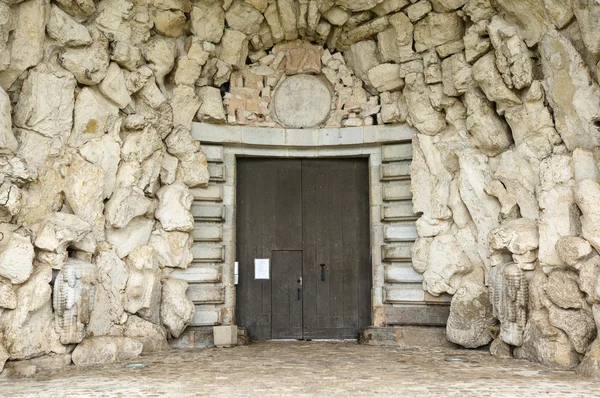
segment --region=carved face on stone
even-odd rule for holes
[[[274,98],[272,111],[274,119],[279,121],[281,125],[287,128],[307,128],[321,126],[328,118],[331,110],[332,94],[330,88],[324,80],[317,76],[304,74],[291,76],[286,78],[276,90]]]

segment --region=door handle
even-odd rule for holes
[[[301,299],[301,295],[302,283],[302,276],[300,276],[298,280],[298,289],[297,287],[298,301],[302,300]]]
[[[321,281],[325,281],[325,264],[320,264],[321,270]]]

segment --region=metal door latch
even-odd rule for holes
[[[321,281],[325,281],[325,264],[320,264],[321,270]]]
[[[298,300],[301,300],[301,296],[302,282],[302,276],[300,276],[298,280],[298,287],[297,291],[298,295]]]

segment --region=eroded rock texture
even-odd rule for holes
[[[407,1],[403,0],[269,1],[205,1],[27,0],[0,2],[0,362],[66,351],[66,344],[77,344],[72,361],[83,364],[120,360],[165,347],[166,336],[178,337],[194,317],[194,304],[186,295],[187,283],[174,277],[193,265],[193,199],[215,176],[209,173],[207,154],[192,136],[192,121],[282,128],[294,117],[294,101],[285,101],[275,116],[271,111],[280,87],[319,78],[322,108],[314,120],[302,120],[302,127],[354,127],[406,123],[419,130],[413,141],[411,193],[418,237],[412,249],[413,266],[422,277],[427,296],[454,295],[447,330],[450,340],[471,348],[492,342],[492,351],[501,356],[513,355],[562,368],[576,368],[582,374],[599,376],[597,328],[600,323],[599,257],[600,241],[600,148],[600,11],[596,1],[507,0]],[[217,271],[197,267],[195,276],[224,288]],[[214,307],[209,323],[221,323],[218,306]],[[58,273],[51,302],[52,269]],[[297,90],[311,88],[299,83]]]

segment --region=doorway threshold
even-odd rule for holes
[[[358,342],[358,339],[305,339],[271,339],[265,341],[270,342],[308,342],[329,342],[350,343],[354,343]]]

